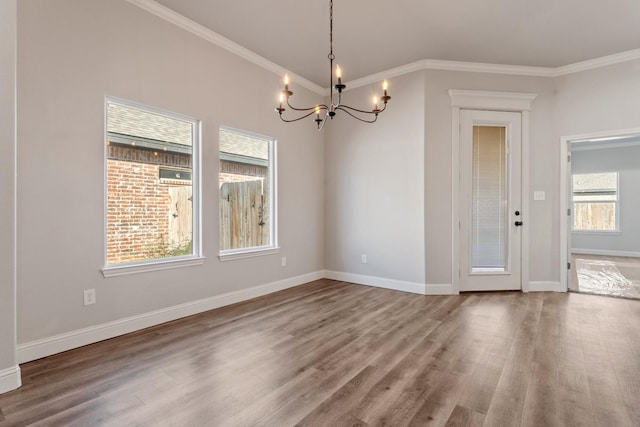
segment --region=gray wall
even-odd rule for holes
[[[392,98],[388,110],[382,113],[375,125],[358,122],[339,112],[333,121],[327,125],[326,143],[326,230],[325,265],[328,270],[424,284],[424,184],[424,101],[424,77],[422,73],[413,73],[389,81]],[[342,100],[349,105],[365,107],[371,104],[372,93],[380,87],[364,87],[346,92]],[[361,264],[361,254],[367,254],[368,264]]]
[[[586,249],[592,251],[604,251],[603,254],[614,254],[610,252],[634,252],[640,254],[640,192],[640,145],[629,147],[605,148],[572,152],[572,173],[577,174],[608,172],[619,172],[619,226],[620,234],[603,233],[599,234],[593,233],[573,232],[571,240],[572,249]]]
[[[558,136],[569,136],[640,127],[640,115],[638,111],[640,107],[640,60],[634,60],[618,64],[566,75],[554,79],[556,91],[556,107],[555,112]]]
[[[172,306],[321,270],[324,264],[324,152],[321,134],[315,131],[313,121],[286,125],[280,122],[274,112],[282,78],[221,49],[125,1],[77,0],[22,0],[18,6],[18,98],[19,179],[18,184],[18,340],[19,344]],[[104,95],[116,96],[202,119],[202,213],[204,265],[116,277],[104,279],[100,272],[104,258]],[[218,129],[221,124],[278,138],[279,254],[225,262],[218,261]],[[322,98],[294,85],[300,103],[318,103]],[[97,304],[83,307],[83,289],[96,288]],[[280,267],[280,256],[287,256],[287,268]]]
[[[0,200],[2,212],[0,226],[0,285],[0,373],[6,373],[17,366],[16,349],[16,288],[15,265],[15,170],[16,148],[15,126],[16,48],[16,0],[0,1]],[[13,375],[0,375],[0,393],[18,386],[19,377],[17,373]]]

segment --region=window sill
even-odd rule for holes
[[[275,254],[279,253],[279,247],[261,247],[263,248],[242,249],[226,251],[219,253],[219,260],[222,262],[248,258],[267,255]]]
[[[618,230],[572,230],[571,232],[575,234],[584,235],[621,235],[621,232]]]
[[[205,259],[204,257],[191,257],[179,259],[154,261],[141,264],[140,263],[134,264],[110,266],[103,267],[101,270],[104,277],[106,278],[139,273],[156,271],[177,268],[186,267],[203,264]]]

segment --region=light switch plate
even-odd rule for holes
[[[534,191],[534,200],[537,201],[542,201],[546,200],[546,195],[545,191]]]

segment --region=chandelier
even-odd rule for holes
[[[279,115],[280,119],[285,122],[295,122],[306,118],[315,114],[315,121],[319,131],[323,128],[328,118],[332,119],[337,113],[337,111],[342,111],[354,118],[363,122],[372,123],[376,121],[379,113],[383,112],[386,109],[387,103],[391,98],[388,94],[388,83],[386,79],[382,84],[383,95],[379,98],[374,95],[373,102],[373,108],[370,110],[365,110],[352,107],[342,103],[342,92],[346,89],[346,85],[342,81],[342,69],[336,64],[335,71],[337,83],[333,84],[334,78],[333,74],[334,68],[333,64],[335,57],[333,50],[333,0],[329,0],[330,24],[330,30],[329,34],[330,48],[328,56],[330,64],[330,89],[330,101],[329,105],[321,104],[306,108],[298,108],[291,105],[290,100],[294,93],[289,89],[290,78],[286,73],[284,77],[284,89],[280,94],[280,100],[279,107],[274,109]],[[283,106],[286,102],[287,107],[298,114],[298,117],[286,118],[282,114],[288,109]],[[337,97],[337,103],[334,103],[334,89]],[[382,108],[379,108],[379,100],[383,103]]]

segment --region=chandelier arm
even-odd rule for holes
[[[298,118],[292,119],[286,119],[281,115],[283,114],[279,114],[280,119],[284,122],[290,123],[291,122],[295,122],[306,118],[310,116],[315,113],[315,111],[311,111],[311,112]]]
[[[289,103],[289,99],[287,97],[287,106],[291,109],[295,111],[308,111],[312,110],[315,111],[317,107],[320,110],[329,110],[328,106],[324,104],[318,104],[312,107],[306,108],[298,108],[294,107]]]
[[[336,110],[340,110],[346,113],[352,117],[360,121],[367,123],[373,123],[377,120],[378,116],[376,113],[375,117],[371,120],[368,120],[361,118],[347,110],[348,109],[342,108],[345,106],[341,106],[336,108]],[[363,113],[367,113],[369,112],[365,112]],[[355,110],[358,111],[360,110]]]
[[[376,115],[381,112],[384,111],[384,107],[382,110],[376,109],[378,110],[368,110],[370,111],[363,110],[348,106],[349,105],[339,105],[338,108],[346,112],[349,110],[364,114],[374,114]]]

